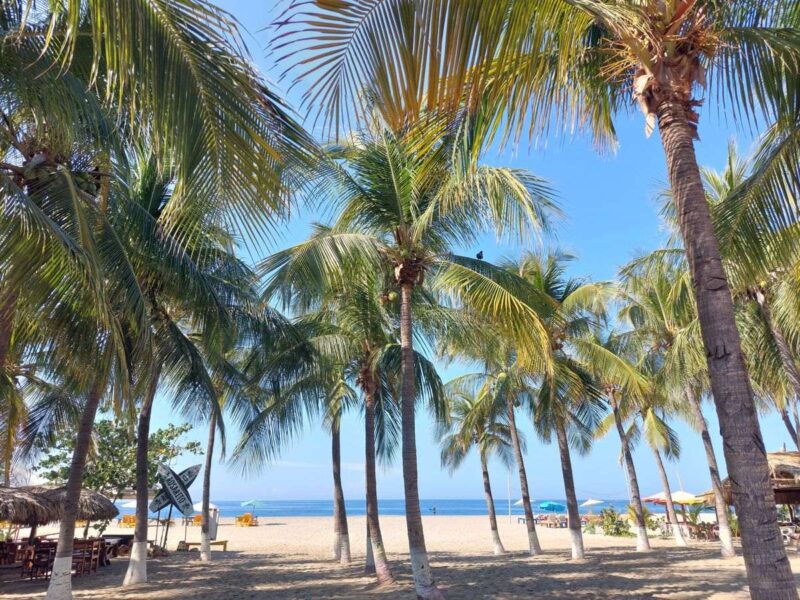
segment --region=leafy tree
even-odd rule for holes
[[[82,487],[101,493],[115,502],[136,487],[136,457],[137,441],[128,423],[116,420],[102,419],[95,423],[92,446],[83,475]],[[184,441],[185,436],[193,429],[190,424],[170,425],[149,434],[147,486],[152,490],[157,482],[156,472],[159,464],[170,464],[185,455],[197,455],[203,453],[200,444],[193,441]],[[74,436],[62,435],[52,444],[48,444],[35,468],[37,475],[52,485],[63,486],[69,478],[72,456],[76,442]]]

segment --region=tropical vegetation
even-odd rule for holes
[[[272,32],[272,50],[282,70],[302,88],[299,118],[254,65],[235,17],[205,0],[34,1],[4,2],[0,11],[0,137],[2,141],[0,231],[0,472],[7,487],[34,465],[67,490],[48,600],[70,599],[73,545],[81,486],[116,497],[135,487],[137,523],[125,585],[147,582],[148,498],[157,464],[199,447],[173,443],[187,428],[150,431],[154,407],[205,428],[200,559],[208,561],[212,464],[223,459],[247,475],[263,470],[306,430],[316,427],[330,436],[335,561],[353,562],[342,478],[342,431],[348,415],[363,415],[368,572],[382,585],[397,585],[382,537],[376,465],[401,462],[409,559],[418,598],[443,598],[428,553],[420,507],[416,427],[421,407],[435,424],[443,466],[452,473],[477,451],[495,555],[503,554],[489,470],[494,460],[517,467],[530,555],[541,554],[530,492],[540,481],[526,454],[523,426],[558,448],[574,560],[586,556],[573,460],[611,431],[617,439],[631,506],[626,525],[612,508],[603,510],[601,528],[610,535],[636,535],[638,551],[648,551],[652,521],[643,503],[634,457],[641,446],[653,454],[670,522],[679,522],[665,461],[679,457],[682,446],[673,424],[684,420],[701,436],[724,557],[734,556],[733,534],[738,532],[753,600],[797,600],[796,585],[780,534],[758,414],[776,413],[800,451],[800,266],[797,195],[800,184],[800,9],[795,1],[719,0],[342,0],[334,2],[290,0]],[[610,283],[576,276],[577,259],[557,249],[552,238],[562,211],[553,185],[532,173],[486,160],[487,150],[572,129],[607,149],[615,145],[615,120],[633,100],[643,114],[646,134],[659,133],[669,184],[663,195],[664,247],[633,258]],[[724,171],[701,168],[695,154],[700,118],[717,111],[761,134],[755,156],[745,160],[731,147]],[[279,250],[275,245],[296,207],[320,215],[306,239]],[[513,248],[512,257],[491,262],[474,249],[487,233]],[[704,408],[711,402],[720,425],[726,470],[717,458]],[[445,362],[463,365],[465,372],[443,385],[439,370]],[[722,471],[728,472],[736,516],[727,507]],[[673,528],[674,542],[686,546],[681,527]],[[298,123],[313,120],[317,140]]]

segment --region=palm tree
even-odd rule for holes
[[[663,415],[659,413],[659,408],[664,409],[655,402],[651,402],[639,409],[639,417],[648,445],[653,453],[662,484],[667,512],[670,521],[673,525],[673,534],[676,546],[686,546],[687,544],[680,526],[678,522],[668,476],[664,463],[662,451],[667,458],[673,457],[677,458],[680,454],[680,447],[676,432],[668,424]]]
[[[297,314],[317,354],[315,370],[305,382],[298,382],[283,395],[298,394],[315,379],[336,382],[342,380],[353,382],[362,392],[364,406],[365,440],[366,499],[368,532],[367,572],[376,574],[379,584],[392,584],[394,580],[384,549],[379,519],[377,497],[376,458],[392,461],[399,437],[399,384],[401,369],[401,352],[398,338],[398,295],[385,289],[392,275],[383,265],[376,271],[364,271],[350,264],[347,282],[313,280],[303,276],[306,266],[305,253],[313,244],[306,243],[282,252],[266,261],[265,265],[272,265],[274,259],[281,265],[273,272],[264,297],[278,296]],[[444,414],[441,385],[433,363],[415,351],[415,385],[421,399],[426,400],[434,415]],[[428,296],[416,296],[415,307],[418,318],[418,333],[428,338],[445,326],[451,326],[457,317],[455,313],[441,308]],[[324,237],[331,233],[327,228],[320,228],[315,238]]]
[[[0,29],[5,39],[19,39],[22,43],[9,43],[4,52],[4,94],[13,110],[4,110],[4,127],[21,163],[5,162],[2,174],[4,185],[14,193],[6,197],[2,222],[3,252],[21,262],[25,220],[36,222],[38,231],[68,259],[59,265],[92,277],[89,289],[96,291],[108,282],[110,270],[99,272],[96,248],[108,247],[108,240],[92,240],[96,221],[99,233],[109,229],[104,221],[109,201],[109,171],[119,158],[119,136],[134,134],[148,137],[156,150],[173,155],[178,175],[174,193],[183,202],[195,202],[218,220],[228,218],[252,232],[268,224],[284,183],[281,172],[283,150],[294,156],[311,145],[256,75],[243,55],[232,19],[203,1],[161,12],[146,2],[121,3],[72,4],[53,11],[23,3],[3,5]],[[35,123],[46,123],[55,136],[82,131],[86,135],[113,139],[82,146],[91,151],[91,162],[75,165],[56,152],[64,143],[49,144]],[[70,207],[69,222],[42,218],[57,206],[40,202],[31,191],[46,172],[58,173],[70,192],[60,204]],[[70,597],[71,518],[62,519],[61,543],[48,598]],[[88,439],[95,412],[109,381],[87,383],[86,412],[81,436]],[[83,440],[76,446],[75,479],[69,493],[77,494],[84,459],[79,456],[88,446]],[[106,355],[123,357],[126,344],[109,345]],[[140,300],[135,312],[141,334],[144,303]],[[24,260],[47,260],[39,249]],[[67,500],[68,516],[77,504],[76,495]],[[2,285],[17,288],[20,282],[9,276]],[[241,169],[240,155],[256,156]],[[97,117],[105,112],[104,101],[112,113],[109,119]],[[14,319],[13,310],[3,310],[4,320]],[[247,213],[259,216],[248,224],[242,217]],[[131,127],[115,127],[117,117]],[[179,219],[171,215],[166,221],[173,227]],[[75,252],[77,243],[90,252]],[[110,320],[100,313],[106,330]],[[126,273],[128,287],[135,280]],[[101,330],[96,339],[108,337]],[[0,329],[8,332],[7,320]],[[104,375],[112,369],[98,369]]]
[[[758,308],[758,318],[743,305],[738,313],[744,322],[741,326],[747,356],[751,365],[758,364],[759,368],[753,369],[754,384],[761,387],[766,379],[771,379],[770,393],[793,440],[800,448],[800,440],[797,435],[797,417],[793,425],[787,411],[787,404],[797,416],[797,403],[800,396],[800,371],[796,362],[797,350],[791,341],[796,338],[796,321],[793,314],[791,298],[797,290],[798,240],[796,223],[771,222],[767,227],[763,221],[771,215],[763,206],[763,199],[742,197],[743,192],[754,185],[753,180],[764,176],[757,170],[751,175],[752,162],[739,157],[735,146],[730,144],[725,170],[719,172],[706,168],[701,171],[717,227],[721,234],[721,245],[726,268],[739,304],[754,303]],[[736,238],[731,238],[724,229],[731,224],[731,218],[750,221]],[[774,363],[773,357],[778,359],[783,380],[775,387],[775,370],[767,368]],[[771,191],[773,196],[781,192]]]
[[[530,3],[524,0],[503,0],[486,9],[480,1],[426,0],[412,4],[383,0],[366,5],[355,1],[320,5],[311,10],[298,0],[282,19],[281,45],[310,43],[323,31],[335,39],[309,56],[305,53],[287,53],[298,67],[298,77],[312,80],[305,103],[323,113],[328,123],[338,125],[364,104],[360,91],[368,88],[370,103],[377,99],[389,122],[407,122],[421,111],[457,107],[466,96],[476,106],[485,96],[498,111],[506,111],[505,130],[512,134],[547,132],[554,123],[585,125],[601,141],[613,137],[613,114],[624,107],[630,89],[645,116],[648,133],[658,126],[689,264],[714,398],[721,426],[729,472],[736,483],[733,496],[739,518],[752,598],[797,599],[795,583],[777,532],[777,513],[768,481],[768,467],[752,391],[736,325],[733,304],[694,149],[700,115],[694,110],[702,101],[695,93],[710,79],[720,107],[730,107],[741,121],[782,119],[785,105],[797,106],[793,92],[800,52],[796,29],[800,15],[793,0],[775,0],[767,10],[756,0],[711,1],[679,0],[567,0]],[[778,181],[791,181],[792,162],[777,160]],[[778,202],[773,214],[798,215],[791,202]],[[796,156],[796,140],[789,152],[782,157]]]
[[[549,310],[542,315],[550,340],[550,359],[552,366],[539,377],[539,389],[532,398],[533,406],[534,424],[541,438],[548,441],[555,435],[558,444],[568,509],[573,559],[584,559],[584,551],[579,510],[573,477],[570,444],[584,452],[588,450],[602,409],[599,400],[601,393],[595,386],[591,376],[574,358],[571,344],[604,322],[605,302],[612,296],[613,290],[608,284],[583,282],[565,275],[566,264],[572,257],[555,251],[543,257],[529,252],[517,263],[508,263],[504,266],[529,283],[532,290],[549,300]]]
[[[262,265],[266,272],[276,271],[282,264],[292,264],[292,269],[280,276],[300,285],[303,278],[344,283],[355,267],[382,272],[391,267],[390,285],[399,290],[399,320],[401,359],[402,454],[407,531],[417,594],[423,598],[441,598],[430,569],[420,515],[414,418],[416,398],[412,312],[413,298],[421,293],[424,280],[432,275],[466,303],[479,302],[484,311],[498,314],[504,310],[536,317],[532,307],[512,300],[511,306],[503,306],[497,298],[509,298],[493,279],[503,275],[480,261],[451,255],[450,248],[457,243],[468,244],[478,232],[493,224],[500,235],[525,235],[543,228],[552,205],[542,182],[526,172],[477,165],[474,156],[479,119],[466,119],[456,126],[435,119],[413,125],[403,132],[389,131],[378,121],[367,131],[352,134],[350,142],[328,150],[328,159],[307,175],[313,180],[311,197],[323,197],[340,211],[332,227],[300,245],[271,257]],[[543,342],[541,331],[518,320],[508,320],[529,343],[523,349],[529,360],[536,362]],[[437,143],[432,146],[425,142],[435,130]]]
[[[198,210],[191,205],[173,209],[174,173],[171,168],[160,169],[153,155],[145,150],[129,156],[130,169],[121,171],[113,184],[121,187],[120,196],[113,196],[108,215],[119,236],[126,244],[126,253],[147,300],[152,359],[143,361],[139,368],[143,388],[137,430],[137,523],[129,566],[123,585],[131,585],[146,582],[148,502],[148,444],[151,412],[159,384],[168,382],[174,395],[173,405],[191,414],[209,413],[216,426],[217,392],[209,376],[203,351],[185,332],[196,330],[195,336],[205,337],[205,346],[214,338],[235,336],[232,309],[255,298],[253,287],[255,276],[233,256],[229,234],[193,216],[185,218],[179,213]],[[182,227],[169,228],[163,218],[166,213],[174,214]],[[202,228],[202,232],[187,231],[189,223]]]
[[[720,535],[722,557],[730,557],[735,555],[720,473],[706,420],[702,411],[700,390],[706,377],[706,364],[687,270],[682,262],[682,251],[662,250],[636,259],[622,270],[621,308],[620,319],[633,327],[635,342],[652,348],[651,353],[662,356],[661,378],[674,402],[685,404],[689,412],[689,421],[699,431],[703,444],[715,499],[715,506]]]
[[[634,393],[622,383],[614,370],[604,369],[593,360],[596,349],[600,348],[614,357],[617,365],[624,364],[629,369],[634,369],[630,354],[632,350],[629,340],[614,333],[600,334],[595,332],[593,341],[596,347],[591,349],[583,348],[587,355],[583,360],[594,372],[593,374],[607,399],[612,411],[604,424],[597,430],[596,435],[605,435],[612,423],[620,439],[621,449],[621,461],[624,465],[627,479],[631,507],[636,518],[637,538],[637,551],[648,553],[651,549],[648,537],[645,517],[638,480],[632,454],[631,443],[631,432],[625,426],[625,420],[637,408],[637,401],[641,396]]]
[[[477,340],[471,340],[450,347],[448,351],[458,357],[469,358],[483,362],[485,367],[484,371],[466,374],[451,381],[449,385],[466,393],[481,397],[491,397],[498,410],[504,411],[509,433],[510,443],[520,482],[520,492],[525,518],[528,537],[529,553],[533,556],[540,555],[542,551],[535,525],[524,457],[524,447],[523,436],[517,428],[516,419],[517,409],[523,406],[530,407],[533,403],[532,398],[536,392],[529,371],[520,364],[505,340],[496,338],[496,332],[488,332]]]
[[[330,396],[332,400],[330,407],[328,420],[331,434],[331,458],[334,489],[333,488],[334,508],[334,533],[333,558],[343,564],[349,564],[351,560],[350,544],[345,501],[341,477],[341,433],[340,429],[343,410],[340,401],[343,395],[351,391],[341,379],[337,384],[334,393]]]
[[[504,418],[504,412],[491,397],[477,397],[451,389],[448,392],[449,415],[447,421],[440,424],[441,464],[452,473],[463,463],[472,448],[476,448],[479,456],[492,540],[494,555],[506,554],[499,534],[494,501],[489,477],[488,462],[492,456],[497,456],[509,468],[512,461],[510,430]]]

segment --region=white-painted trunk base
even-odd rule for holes
[[[529,551],[531,555],[535,556],[541,554],[542,550],[540,545],[536,531],[533,530],[528,532],[529,546]]]
[[[721,553],[723,557],[728,558],[735,557],[736,555],[735,549],[733,543],[733,538],[730,529],[727,527],[719,527],[719,534],[721,546]]]
[[[210,540],[209,536],[207,532],[201,532],[200,561],[207,562],[211,560]]]
[[[688,543],[683,535],[682,529],[679,524],[675,524],[674,529],[674,537],[675,545],[679,547],[687,547]]]
[[[146,541],[133,541],[128,568],[123,582],[123,586],[128,586],[144,583],[148,582],[147,563],[148,545]]]
[[[572,554],[572,559],[577,560],[583,559],[585,556],[582,534],[580,530],[570,529],[571,544]]]
[[[339,537],[339,556],[338,558],[341,564],[345,565],[351,563],[351,557],[349,535],[347,534],[341,534]]]
[[[53,564],[52,572],[46,596],[46,600],[72,600],[71,574],[72,570],[72,556],[66,557],[56,557]]]
[[[436,588],[426,552],[422,552],[418,548],[410,547],[410,556],[415,590],[418,598],[424,600],[444,600],[443,594]]]
[[[649,552],[651,549],[647,535],[647,531],[645,527],[637,526],[637,551],[642,552]]]
[[[499,534],[496,530],[492,531],[492,535],[493,551],[495,555],[501,555],[506,553],[506,551],[499,536]]]
[[[340,535],[337,531],[334,535],[334,539],[332,549],[332,558],[338,561],[341,557],[341,548]]]

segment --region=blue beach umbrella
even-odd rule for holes
[[[255,509],[266,506],[266,503],[260,500],[252,499],[242,502],[240,506],[245,507],[253,508],[253,511],[255,515]]]
[[[540,509],[547,512],[564,512],[565,508],[564,505],[554,502],[546,501],[539,504],[538,507]]]

